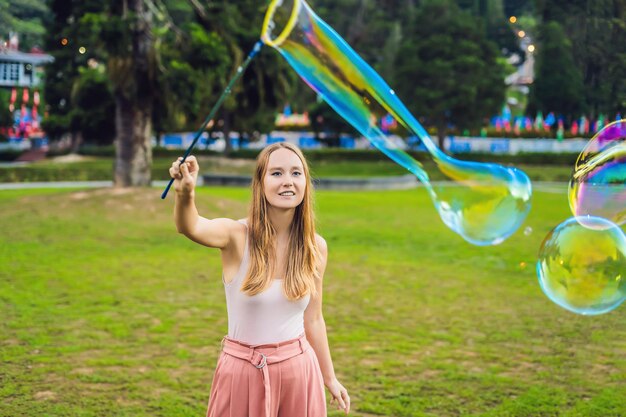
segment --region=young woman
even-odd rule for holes
[[[194,200],[194,190],[199,168],[197,161],[192,155],[179,168],[180,158],[171,165],[170,174],[175,180],[175,219],[177,230],[193,241],[212,248],[220,248],[228,316],[228,335],[224,338],[211,389],[207,417],[326,417],[325,384],[339,408],[349,413],[351,398],[335,376],[322,311],[322,285],[327,257],[327,246],[323,238],[315,233],[312,184],[306,159],[296,146],[286,143],[277,143],[267,147],[259,154],[252,183],[252,201],[247,219],[237,221],[225,218],[207,219],[199,216]]]

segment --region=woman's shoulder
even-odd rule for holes
[[[315,237],[317,246],[321,254],[322,253],[325,257],[326,255],[328,250],[326,241],[322,236],[317,233],[316,232]]]
[[[237,220],[229,218],[214,218],[212,221],[223,225],[229,227],[240,228],[244,226],[247,226],[247,219],[239,219]]]
[[[247,231],[247,226],[246,219],[241,219],[237,220],[229,218],[216,218],[210,221],[219,226],[223,230],[231,236],[245,236]]]

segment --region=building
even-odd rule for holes
[[[34,50],[29,53],[17,50],[17,40],[12,40],[8,42],[0,42],[0,88],[6,88],[23,87],[30,88],[35,87],[40,83],[43,70],[43,65],[54,60],[52,56],[37,50]]]

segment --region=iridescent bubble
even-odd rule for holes
[[[529,212],[532,194],[530,181],[525,173],[515,168],[495,164],[460,161],[445,154],[435,145],[426,131],[400,100],[395,92],[334,30],[318,17],[304,0],[275,0],[270,3],[265,19],[262,36],[263,42],[279,51],[282,55],[309,86],[378,149],[417,177],[426,188],[443,222],[470,243],[478,245],[494,245],[502,242],[519,228]],[[409,134],[418,137],[429,153],[439,175],[451,180],[445,184],[433,184],[422,164],[395,145],[392,135],[384,132],[382,120],[388,125],[397,124]]]
[[[626,237],[619,227],[604,218],[588,216],[582,225],[579,219],[573,217],[560,224],[547,235],[540,248],[537,269],[540,286],[548,298],[560,306],[575,313],[586,315],[594,315],[606,313],[618,307],[626,298]]]
[[[618,225],[626,224],[626,120],[621,120],[608,125],[594,136],[587,144],[579,156],[575,166],[574,172],[569,184],[569,202],[572,213],[584,223],[587,215],[605,218]]]
[[[524,230],[524,234],[525,236],[529,236],[531,235],[533,231],[532,227],[528,226],[527,227],[526,226]]]

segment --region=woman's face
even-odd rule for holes
[[[267,168],[265,176],[263,180],[265,196],[269,204],[273,207],[287,209],[296,207],[303,201],[307,180],[304,173],[303,165],[299,157],[295,153],[288,149],[284,148],[279,148],[270,154]]]

